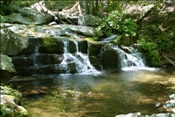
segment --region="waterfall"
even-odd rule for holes
[[[34,50],[34,54],[32,55],[34,63],[33,67],[38,70],[39,68],[38,61],[37,63],[37,58],[39,54],[38,48],[40,47],[36,46]]]
[[[65,71],[67,72],[65,73],[80,73],[84,74],[95,73],[101,73],[98,71],[91,65],[87,54],[82,54],[84,53],[79,52],[78,43],[78,41],[73,41],[76,47],[76,52],[72,54],[71,52],[70,54],[68,50],[69,46],[69,41],[63,41],[64,45],[64,52],[63,56],[64,58],[60,65],[61,68]]]
[[[121,48],[117,47],[119,46],[115,46],[111,48],[115,49],[118,52],[119,56],[118,56],[120,61],[119,62],[120,68],[123,70],[133,70],[144,69],[148,69],[145,64],[145,61],[140,52],[139,52],[135,49],[132,47],[121,46]]]

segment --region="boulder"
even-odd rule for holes
[[[83,26],[93,26],[97,24],[96,21],[97,23],[97,17],[94,16],[90,14],[84,14],[86,15],[79,16],[78,21],[78,25]]]
[[[120,68],[120,65],[118,61],[119,61],[119,53],[115,49],[111,47],[111,44],[108,44],[104,46],[101,51],[101,56],[100,54],[101,58],[100,56],[101,60],[101,64],[104,70],[105,69]]]
[[[9,19],[10,24],[11,23],[15,23],[14,22],[16,23],[29,24],[47,24],[53,21],[53,16],[51,15],[40,12],[37,11],[26,7],[26,8],[19,9],[19,13],[14,13],[7,16],[5,18]]]
[[[18,105],[18,103],[19,103],[22,96],[22,94],[16,90],[13,89],[6,86],[0,86],[0,92],[1,96],[0,94],[1,99],[0,104],[0,115],[3,117],[25,117],[29,116],[29,114],[27,110],[23,107]]]
[[[1,83],[7,82],[14,74],[15,76],[16,71],[12,63],[12,59],[9,57],[5,55],[1,54],[0,55],[0,61],[1,59],[0,63],[1,61],[0,70],[1,78],[0,76]]]
[[[3,54],[10,55],[14,55],[19,53],[22,49],[27,48],[28,44],[28,39],[25,37],[21,37],[23,36],[18,35],[12,31],[8,29],[1,29],[1,41],[0,45],[1,49],[0,53]]]

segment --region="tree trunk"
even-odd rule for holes
[[[89,14],[93,15],[97,13],[98,9],[98,0],[84,0],[84,6],[85,14]]]
[[[94,5],[95,1],[91,0],[89,2],[89,10],[90,12],[88,13],[94,15]]]
[[[89,14],[89,5],[87,0],[84,0],[84,4],[85,14]]]

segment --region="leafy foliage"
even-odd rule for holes
[[[7,19],[3,16],[0,15],[0,22],[3,23],[8,21],[8,19]]]
[[[138,42],[144,50],[145,51],[149,52],[148,53],[148,58],[150,58],[152,66],[153,65],[154,66],[158,66],[160,61],[160,56],[158,50],[157,52],[157,47],[158,47],[156,43],[152,42],[151,38],[148,37],[148,36],[144,36],[139,40],[138,41]]]
[[[110,13],[108,17],[107,17],[102,20],[97,28],[98,32],[99,30],[100,36],[108,36],[112,34],[116,34],[117,33],[122,35],[125,34],[129,34],[130,36],[134,36],[136,35],[136,31],[138,27],[138,26],[134,21],[134,20],[130,18],[126,18],[125,15],[127,15],[124,11],[120,10],[115,10]]]

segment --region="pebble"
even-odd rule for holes
[[[114,116],[116,117],[175,117],[175,114],[171,113],[161,113],[149,115],[143,115],[139,112],[138,113],[134,113],[124,114]]]
[[[173,107],[173,104],[169,102],[169,103],[166,104],[166,107],[169,108]]]
[[[175,100],[170,100],[170,103],[175,104]]]
[[[175,113],[175,94],[172,94],[168,97],[171,99],[167,101],[165,105],[164,104],[162,108],[166,110],[166,111],[167,112],[168,109],[170,111],[168,112],[172,112],[170,113],[160,113],[149,115],[143,115],[139,112],[135,113],[123,114],[114,116],[117,117],[175,117],[175,114],[172,114]],[[156,103],[155,107],[158,108],[161,106],[161,102],[157,102],[159,103]]]
[[[157,108],[161,106],[161,103],[159,102],[154,106]]]
[[[172,94],[168,97],[171,99],[175,99],[175,94]]]

